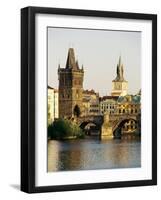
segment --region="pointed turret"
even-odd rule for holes
[[[79,69],[79,64],[77,59],[76,62],[76,68]]]
[[[119,61],[118,66],[121,66],[121,54],[119,57]]]
[[[60,62],[58,65],[58,69],[60,69]]]

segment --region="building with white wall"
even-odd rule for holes
[[[102,115],[106,113],[107,113],[111,114],[115,112],[116,108],[116,105],[118,97],[112,96],[103,96],[105,97],[101,97],[100,100],[100,114],[102,114]]]
[[[48,124],[50,124],[56,119],[59,117],[59,105],[58,98],[59,100],[58,90],[53,88],[49,86],[48,87]]]

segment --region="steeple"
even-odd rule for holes
[[[78,60],[76,63],[75,59],[75,55],[74,50],[73,48],[69,48],[68,53],[66,65],[66,69],[75,69],[75,70],[79,69],[78,62]]]
[[[121,62],[121,55],[119,58],[119,61],[117,65],[117,74],[116,72],[117,75],[115,79],[115,81],[124,81],[124,77],[123,74],[124,73],[123,64]]]
[[[119,61],[118,65],[121,66],[121,54],[119,57]]]
[[[119,56],[119,60],[117,66],[116,74],[116,78],[112,81],[112,90],[111,95],[114,96],[123,96],[127,95],[128,86],[128,82],[125,80],[123,75],[124,73],[124,68],[121,60],[121,56]]]

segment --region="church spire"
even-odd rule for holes
[[[75,56],[74,49],[73,48],[69,48],[68,53],[66,65],[66,69],[75,69],[75,70],[79,69],[78,65],[78,61],[75,60]]]
[[[121,66],[121,54],[119,57],[119,61],[118,65]]]
[[[124,71],[123,64],[121,62],[121,54],[119,57],[119,61],[117,65],[117,75],[115,79],[115,81],[124,81],[124,75],[123,77]]]

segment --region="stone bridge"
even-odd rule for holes
[[[104,138],[113,138],[115,133],[117,129],[121,129],[125,123],[129,121],[129,120],[133,120],[133,121],[137,122],[139,121],[139,117],[138,114],[128,114],[124,113],[126,114],[106,114],[105,113],[104,118],[103,122],[104,121],[101,128],[101,136],[102,140]]]
[[[103,116],[101,115],[90,115],[88,116],[83,116],[78,118],[77,121],[77,122],[82,129],[84,129],[87,124],[91,123],[96,125],[96,127],[100,129],[103,123]]]
[[[100,136],[102,139],[109,138],[113,138],[114,136],[115,131],[120,128],[127,122],[130,120],[134,120],[134,121],[138,122],[139,118],[138,119],[138,114],[128,114],[124,113],[126,114],[104,114],[104,116],[100,115],[84,116],[78,118],[77,121],[77,122],[82,129],[84,129],[87,124],[92,123],[96,125],[96,126],[100,131]]]

